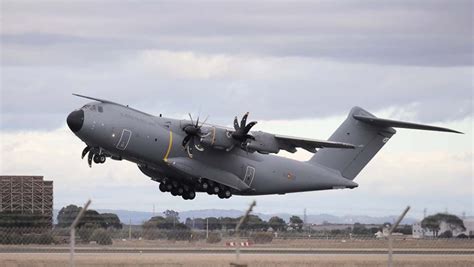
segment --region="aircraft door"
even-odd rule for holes
[[[249,186],[250,187],[253,181],[255,174],[255,168],[249,165],[246,167],[246,171],[245,174],[243,178],[243,182]]]
[[[129,142],[131,137],[132,133],[131,131],[127,129],[123,129],[120,139],[116,147],[121,150],[125,150],[128,145]]]

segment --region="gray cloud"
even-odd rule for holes
[[[338,61],[361,62],[371,62],[383,64],[432,65],[439,66],[472,65],[472,1],[401,1],[385,3],[374,1],[334,3],[325,1],[299,2],[244,2],[234,3],[173,1],[169,2],[149,2],[138,4],[133,1],[119,4],[108,1],[93,4],[85,2],[63,3],[58,2],[46,3],[8,1],[4,3],[3,13],[4,21],[2,43],[9,45],[39,45],[64,44],[66,47],[59,47],[59,55],[72,42],[85,45],[87,50],[121,50],[145,48],[151,49],[186,50],[213,53],[252,53],[276,56],[301,56],[330,58]]]
[[[93,4],[81,2],[45,2],[5,1],[2,10],[1,120],[3,129],[18,129],[54,128],[64,123],[64,118],[70,110],[82,105],[85,101],[69,96],[73,92],[116,100],[154,113],[177,114],[200,111],[210,115],[214,122],[229,123],[234,116],[249,110],[258,119],[294,119],[345,114],[353,105],[359,105],[373,111],[394,107],[414,113],[416,119],[427,122],[453,120],[472,115],[472,1],[402,1],[382,3],[375,1],[334,3],[325,1],[289,3],[281,2],[250,3],[182,2],[123,2],[119,4],[108,1]]]

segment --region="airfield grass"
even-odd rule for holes
[[[193,266],[202,267],[206,266],[213,267],[230,266],[230,262],[235,262],[235,255],[209,254],[174,254],[170,253],[158,254],[142,254],[138,253],[116,254],[102,254],[98,253],[90,254],[76,254],[75,260],[76,266],[172,266]],[[276,254],[272,255],[258,254],[251,255],[241,255],[240,262],[252,266],[262,267],[273,266],[348,266],[387,266],[387,255],[306,255]],[[463,266],[474,266],[474,257],[470,255],[394,255],[394,266],[408,267],[409,266],[448,266],[452,267]],[[47,266],[68,266],[69,262],[69,255],[66,253],[55,253],[45,254],[41,253],[25,254],[13,254],[0,254],[0,267]]]

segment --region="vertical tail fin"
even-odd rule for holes
[[[354,150],[322,148],[310,160],[311,163],[317,163],[339,171],[343,177],[353,180],[375,155],[387,142],[396,132],[392,127],[449,132],[460,133],[460,132],[445,128],[399,121],[381,119],[359,107],[353,107],[347,118],[332,135],[328,140],[331,141],[349,143],[358,146]]]

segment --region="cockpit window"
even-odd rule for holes
[[[87,110],[96,111],[96,105],[93,105],[87,104],[82,107],[83,110]]]

